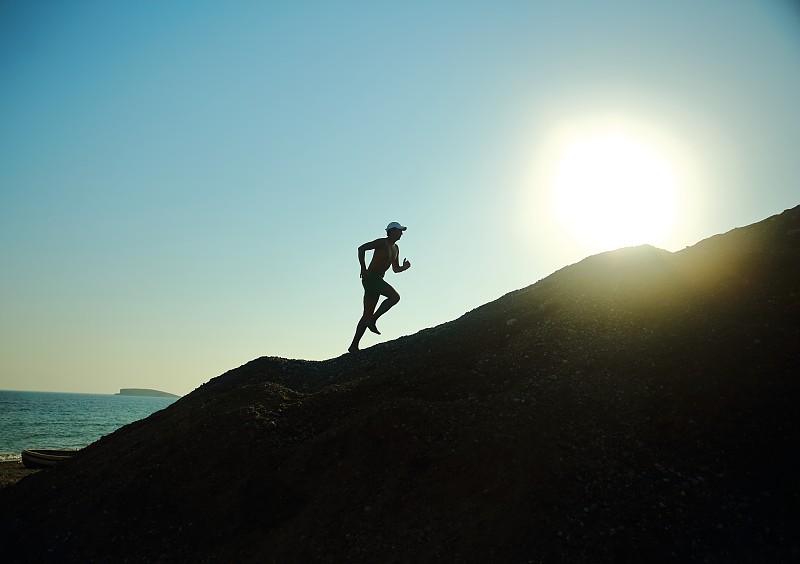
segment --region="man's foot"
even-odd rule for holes
[[[348,348],[348,352],[353,353],[359,352],[360,349],[359,349],[357,345],[352,345]]]
[[[367,328],[372,332],[379,335],[381,334],[379,330],[377,329],[376,324],[374,321],[368,325]]]

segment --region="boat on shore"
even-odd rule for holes
[[[22,461],[25,467],[31,469],[38,469],[53,468],[61,462],[74,457],[80,451],[76,450],[57,450],[35,449],[27,449],[22,451],[21,456]]]

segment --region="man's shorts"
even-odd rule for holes
[[[378,274],[370,271],[367,271],[362,278],[362,284],[364,288],[364,298],[377,301],[381,295],[389,295],[395,293],[394,289]]]

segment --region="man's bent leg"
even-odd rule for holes
[[[392,290],[387,292],[387,296],[373,316],[371,322],[368,326],[369,329],[374,332],[380,334],[376,326],[377,319],[380,317],[400,301],[400,296],[390,285],[387,290]]]
[[[364,297],[364,308],[362,316],[357,325],[355,334],[352,342],[348,350],[351,353],[359,350],[359,344],[362,337],[368,326],[372,323],[373,313],[377,304],[377,300]]]

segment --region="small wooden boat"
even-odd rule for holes
[[[27,449],[22,451],[21,456],[23,464],[26,468],[35,469],[52,468],[64,460],[72,458],[77,454],[78,450],[54,450],[32,449]]]

